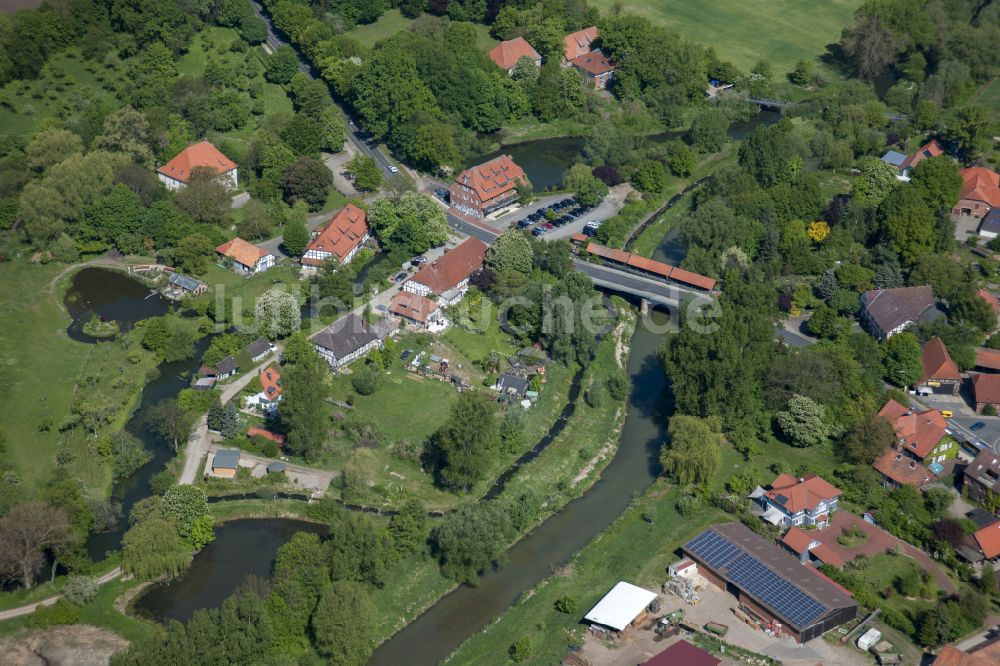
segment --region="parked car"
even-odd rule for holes
[[[399,172],[399,168],[391,164],[388,168],[390,172],[390,173],[395,174]]]
[[[531,226],[533,223],[532,219],[527,218],[519,220],[516,225],[518,229],[524,229]]]
[[[540,226],[538,227],[533,228],[531,232],[533,236],[537,237],[543,234],[545,230]]]
[[[405,280],[408,274],[404,271],[400,272],[393,277],[392,280],[395,283],[399,283]]]
[[[427,263],[427,258],[423,255],[419,255],[415,257],[410,261],[415,265],[418,265]]]
[[[582,232],[585,236],[591,237],[595,236],[597,232],[597,228],[591,227],[585,227]]]
[[[384,313],[388,311],[387,307],[383,304],[378,304],[373,308],[377,311],[382,312]]]
[[[975,431],[981,430],[985,427],[985,423],[981,421],[979,421],[970,426],[970,430]]]

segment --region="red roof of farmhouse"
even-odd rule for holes
[[[486,244],[475,238],[469,238],[455,248],[445,252],[440,258],[422,266],[411,279],[416,283],[425,285],[435,294],[441,294],[456,287],[464,280],[468,278],[482,267],[487,248]]]
[[[521,57],[527,57],[534,61],[541,58],[540,54],[525,40],[521,37],[517,37],[511,40],[503,41],[489,51],[488,55],[498,66],[505,70],[513,69]]]
[[[174,179],[185,183],[189,182],[193,169],[203,167],[211,169],[217,174],[223,174],[237,168],[236,164],[222,153],[211,142],[203,141],[187,147],[171,160],[157,170],[160,173]]]
[[[435,301],[411,292],[401,291],[392,297],[388,308],[390,313],[405,317],[422,323],[426,322],[431,313],[440,308]]]
[[[592,26],[582,30],[572,33],[564,37],[564,57],[566,61],[571,61],[575,58],[592,50],[592,42],[598,38],[599,32],[597,26]]]
[[[986,167],[972,167],[964,169],[960,172],[963,179],[963,184],[958,198],[985,202],[991,207],[1000,207],[1000,175]]]
[[[269,252],[238,237],[237,237],[215,248],[216,252],[224,256],[232,259],[247,267],[253,268],[261,258],[267,256]]]
[[[307,246],[307,250],[332,253],[338,261],[342,260],[363,241],[368,232],[368,228],[366,220],[366,211],[352,204],[348,204],[335,215]],[[304,257],[301,263],[309,265],[321,265],[325,260]]]
[[[527,182],[526,176],[522,168],[515,163],[510,155],[501,155],[491,160],[465,170],[457,176],[456,182],[471,188],[475,190],[482,201],[486,201],[517,188],[518,182]]]

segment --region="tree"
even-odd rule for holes
[[[887,420],[875,414],[869,414],[855,425],[849,432],[843,443],[845,459],[853,463],[863,465],[869,465],[895,441],[895,434],[892,427]]]
[[[704,485],[710,483],[716,472],[721,460],[720,448],[723,441],[720,422],[716,419],[704,419],[693,416],[676,415],[671,418],[668,428],[669,440],[660,451],[660,464],[664,472],[674,478],[677,483]]]
[[[71,155],[83,152],[83,142],[79,136],[67,130],[54,127],[47,127],[38,131],[32,138],[25,151],[27,156],[27,164],[30,169],[38,172],[42,172],[49,167],[64,161]]]
[[[292,46],[284,45],[277,49],[268,57],[265,67],[265,76],[270,82],[282,85],[289,84],[298,70],[299,62],[298,58]]]
[[[891,336],[883,345],[883,363],[885,367],[885,379],[896,386],[904,387],[912,385],[919,381],[923,372],[921,357],[921,348],[917,339],[912,333],[904,332]]]
[[[173,263],[185,272],[196,275],[201,275],[207,270],[209,258],[214,255],[214,246],[211,240],[201,233],[193,233],[182,238],[172,252]]]
[[[427,509],[419,500],[409,499],[403,504],[398,513],[390,519],[389,528],[396,550],[403,554],[409,554],[418,553],[425,548],[428,536],[428,520]]]
[[[374,647],[374,627],[377,620],[374,605],[368,592],[363,585],[348,581],[335,581],[324,590],[312,618],[312,627],[318,651],[333,663],[343,666],[363,666],[368,660]]]
[[[304,210],[296,210],[299,206],[295,206],[284,227],[282,239],[282,244],[286,252],[293,256],[302,256],[310,241],[310,235],[306,226]]]
[[[26,590],[33,586],[35,577],[44,564],[44,551],[48,549],[58,549],[68,544],[71,540],[71,530],[68,516],[63,510],[41,502],[23,502],[16,505],[4,516],[0,519],[0,575],[6,578],[19,580]]]
[[[988,302],[976,294],[964,293],[955,297],[950,301],[949,306],[951,313],[955,319],[984,333],[992,332],[997,327],[997,316]]]
[[[812,62],[808,60],[799,60],[796,65],[793,71],[788,74],[789,81],[796,85],[803,86],[808,85],[812,80],[814,74],[814,70]]]
[[[510,271],[527,275],[532,271],[533,251],[531,243],[525,234],[519,230],[512,228],[503,232],[487,250],[485,262],[490,269],[497,273]]]
[[[355,187],[362,191],[376,191],[381,187],[383,176],[382,171],[375,159],[372,157],[358,153],[346,166],[346,171],[353,176]]]
[[[257,299],[254,310],[254,314],[257,326],[261,333],[270,339],[283,338],[288,336],[300,328],[301,322],[301,315],[297,298],[292,294],[277,288],[272,288]]]
[[[237,226],[237,232],[240,238],[251,241],[267,239],[272,236],[275,219],[271,211],[267,205],[258,199],[251,199],[243,208],[243,218]]]
[[[992,563],[986,562],[981,568],[977,582],[977,586],[980,592],[986,595],[992,595],[996,593],[997,589],[997,575]]]
[[[318,454],[326,434],[326,410],[324,398],[324,388],[329,369],[326,363],[315,353],[311,353],[289,366],[286,366],[282,379],[283,383],[281,418],[288,430],[288,447],[292,452],[311,460]]]
[[[695,147],[704,153],[715,152],[721,149],[724,144],[728,139],[729,120],[723,110],[716,108],[707,108],[699,112],[692,121],[690,130],[687,135],[687,140]]]
[[[420,254],[433,247],[441,245],[447,240],[448,232],[447,219],[443,208],[437,204],[428,196],[413,192],[407,192],[398,197],[384,196],[376,198],[368,208],[368,221],[382,245],[390,250],[399,249],[407,253]]]
[[[432,530],[431,539],[434,554],[439,558],[442,574],[456,581],[475,585],[478,574],[500,560],[509,542],[514,536],[509,516],[500,503],[489,501],[484,501],[471,505],[465,505],[451,512]]]
[[[607,185],[595,177],[589,167],[582,163],[576,163],[568,170],[563,179],[563,187],[576,193],[576,199],[582,204],[590,206],[596,206],[607,196],[608,190]]]
[[[654,160],[645,160],[638,167],[632,177],[632,183],[638,190],[643,192],[658,193],[662,192],[666,186],[667,173],[663,164]]]
[[[958,199],[962,184],[962,179],[957,165],[951,158],[945,155],[938,156],[920,161],[914,169],[910,185],[915,188],[929,209],[934,212],[949,210]]]
[[[208,542],[196,537],[204,536],[195,534],[201,518],[208,517],[211,525],[211,517],[208,513],[207,498],[204,490],[195,486],[185,485],[173,485],[164,495],[160,510],[164,517],[173,521],[176,526],[178,535],[196,549],[200,548]]]
[[[336,580],[348,580],[371,584],[379,587],[383,584],[387,572],[394,559],[395,554],[391,535],[387,527],[368,514],[343,510],[337,510],[330,519],[329,562],[331,576]]]
[[[963,158],[970,161],[984,152],[990,143],[990,139],[994,131],[994,123],[988,110],[980,104],[969,104],[958,108],[947,122],[944,133],[946,139],[954,143]]]
[[[293,204],[299,200],[305,201],[311,210],[315,211],[320,209],[325,202],[332,183],[332,176],[329,170],[320,160],[306,156],[302,156],[283,170],[283,184],[285,197],[289,204]]]
[[[175,576],[188,567],[191,558],[190,547],[180,538],[175,522],[166,518],[155,515],[132,526],[122,538],[122,566],[125,572],[141,580],[151,580],[165,576]]]
[[[779,426],[795,447],[807,447],[816,445],[824,441],[828,434],[828,427],[824,422],[825,408],[810,398],[795,394],[789,401],[786,410],[780,411],[775,415]]]
[[[490,451],[496,435],[496,419],[494,402],[485,394],[478,391],[467,391],[461,393],[453,407],[448,419],[434,435],[434,445],[440,458],[438,481],[441,485],[454,491],[466,491],[485,474],[491,455]]]
[[[147,168],[153,166],[153,155],[150,148],[149,133],[149,124],[144,115],[130,106],[125,106],[111,114],[104,121],[102,134],[94,139],[94,145],[96,149],[120,154]],[[168,51],[165,56],[170,63],[162,65],[168,69],[173,67],[172,56]],[[157,50],[155,46],[147,51],[147,55]]]
[[[231,401],[224,406],[219,431],[225,439],[232,439],[238,436],[242,428],[243,423],[235,402]]]
[[[245,40],[251,44],[260,44],[266,41],[268,33],[266,24],[255,16],[251,15],[247,15],[242,18],[240,24],[240,33]]]
[[[174,200],[178,208],[197,222],[217,223],[223,220],[230,210],[230,196],[223,185],[219,180],[214,170],[206,167],[195,167],[192,171],[188,183],[175,194]]]
[[[693,151],[684,144],[679,141],[672,141],[667,143],[666,148],[666,154],[667,166],[672,174],[679,177],[687,177],[692,173],[697,165],[697,160]]]
[[[179,451],[180,442],[187,442],[194,423],[194,418],[180,407],[176,399],[168,398],[153,404],[146,413],[146,426],[163,439],[173,443],[175,453]]]
[[[316,533],[296,532],[293,537],[279,548],[274,567],[274,582],[280,584],[294,581],[313,600],[309,607],[309,612],[330,580],[330,575],[328,563],[329,552],[327,547]]]
[[[915,189],[911,187],[900,188],[885,199],[881,208],[885,216],[885,233],[891,248],[899,254],[900,260],[904,265],[911,265],[934,250],[936,238],[934,216]]]
[[[896,171],[894,167],[875,158],[870,157],[863,160],[861,164],[861,176],[855,181],[852,191],[852,197],[860,205],[867,208],[877,208],[890,192],[898,186],[899,182],[896,178]]]

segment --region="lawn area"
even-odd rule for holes
[[[709,524],[723,520],[726,514],[707,506],[692,517],[682,518],[674,508],[681,493],[661,479],[635,501],[605,532],[598,536],[566,565],[535,588],[521,595],[521,599],[497,621],[464,643],[449,659],[448,664],[505,663],[509,646],[517,639],[527,637],[532,643],[532,663],[560,663],[569,644],[582,644],[585,628],[578,619],[617,582],[623,580],[652,589],[658,589],[665,578],[667,565],[678,558],[674,550]],[[554,609],[555,601],[565,596],[577,599],[577,612],[570,614],[560,613]]]
[[[76,385],[94,394],[106,397],[110,408],[117,411],[100,432],[108,432],[122,427],[155,364],[154,355],[141,349],[133,332],[120,340],[92,345],[71,340],[65,331],[71,319],[60,303],[70,276],[64,276],[50,293],[50,282],[65,269],[64,265],[34,265],[23,259],[0,264],[0,282],[18,287],[9,290],[0,302],[0,318],[9,323],[0,330],[0,362],[6,370],[7,402],[0,416],[0,428],[6,435],[9,460],[27,493],[33,493],[47,482],[55,466],[56,454],[62,441],[72,459],[67,463],[73,474],[79,476],[93,498],[104,498],[111,480],[110,467],[91,451],[92,439],[78,427],[60,434],[59,427],[70,416]]]
[[[366,46],[370,46],[400,31],[409,29],[414,20],[402,16],[398,9],[389,9],[376,22],[365,25],[360,25],[343,34],[356,39]],[[484,52],[495,46],[498,42],[491,37],[487,26],[479,24],[472,24],[476,31],[477,37],[477,43]]]
[[[799,59],[815,58],[824,52],[827,44],[838,41],[842,29],[860,4],[860,0],[829,0],[819,3],[796,0],[747,1],[733,0],[706,0],[694,3],[687,0],[626,0],[625,12],[645,16],[684,37],[714,48],[721,59],[730,61],[743,71],[747,71],[761,58],[769,59],[777,73],[790,71]],[[596,0],[593,4],[605,13],[615,5],[616,0]]]

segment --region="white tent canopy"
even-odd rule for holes
[[[619,631],[625,628],[657,597],[656,593],[649,591],[626,582],[619,582],[590,611],[585,617],[586,620]]]
[[[746,497],[749,499],[756,500],[767,492],[766,490],[759,485],[757,485],[755,489]]]
[[[773,525],[776,525],[782,521],[786,516],[778,509],[773,506],[769,506],[768,508],[760,517]]]

